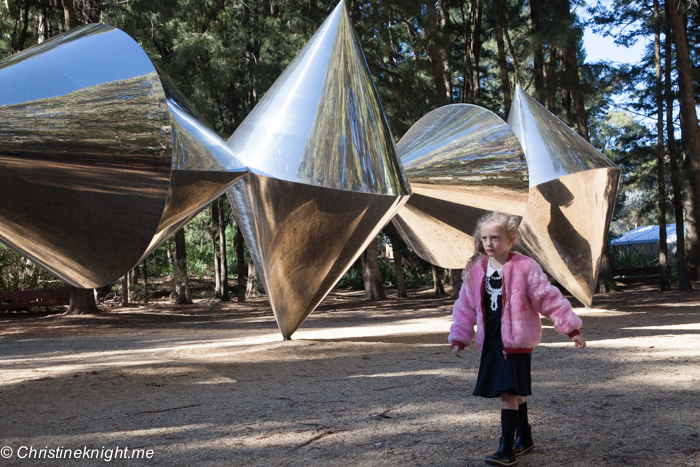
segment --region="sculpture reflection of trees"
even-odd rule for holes
[[[654,63],[652,55],[637,66],[587,63],[581,46],[582,24],[575,7],[568,0],[519,2],[503,1],[502,35],[513,42],[496,61],[495,10],[483,0],[408,2],[401,0],[373,0],[364,2],[352,1],[347,4],[394,136],[401,136],[419,117],[447,102],[476,103],[505,116],[506,99],[502,85],[513,86],[516,61],[522,65],[519,76],[525,88],[556,115],[569,122],[584,138],[587,132],[597,147],[610,128],[610,98],[626,86],[637,89],[635,112],[656,116],[658,109],[653,98]],[[74,3],[76,23],[102,21],[120,27],[135,38],[203,113],[222,137],[228,138],[335,5],[336,0],[315,0],[307,2],[250,0],[242,3],[229,0],[214,3],[202,1],[103,2],[85,0]],[[679,172],[676,186],[667,190],[674,193],[674,212],[681,213],[678,198],[686,195],[689,256],[695,258],[699,252],[696,224],[700,196],[689,190],[700,181],[700,160],[697,124],[692,124],[695,112],[693,88],[700,89],[687,64],[698,63],[698,15],[687,14],[686,3],[668,0],[659,4],[662,20],[668,14],[674,34],[674,50],[663,49],[664,74],[670,66],[677,72],[668,75],[673,81],[663,97],[673,103],[673,90],[682,83],[678,97],[683,115],[683,144],[686,178]],[[62,2],[7,1],[0,4],[0,57],[8,55],[66,30]],[[646,180],[644,173],[656,159],[656,138],[645,136],[633,149],[626,144],[606,148],[609,154],[628,168],[627,179],[633,182],[622,191],[621,199],[652,199],[634,214],[643,222],[657,223],[657,185]],[[610,9],[593,4],[599,28],[614,32],[614,25],[627,24],[618,37],[622,43],[653,37],[651,10],[647,2],[631,1],[623,8]],[[681,59],[676,67],[665,59],[675,51]],[[670,153],[674,137],[665,137],[666,146]],[[616,225],[620,225],[625,215],[616,213]],[[695,260],[692,271],[696,272],[700,262]],[[671,33],[663,33],[665,45]],[[634,165],[623,162],[634,157]],[[667,217],[674,221],[671,209]]]

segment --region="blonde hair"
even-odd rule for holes
[[[467,262],[463,274],[463,280],[466,281],[468,279],[472,266],[478,261],[486,257],[485,250],[481,240],[481,229],[484,225],[493,223],[499,226],[504,232],[509,239],[515,237],[515,240],[511,248],[517,244],[519,240],[518,229],[521,218],[503,213],[494,211],[484,215],[478,220],[474,235],[474,252]]]

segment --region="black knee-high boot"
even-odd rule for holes
[[[501,409],[501,422],[502,434],[498,451],[491,455],[486,457],[485,462],[488,465],[492,465],[504,467],[512,466],[516,464],[517,460],[513,452],[515,434],[518,424],[519,410]]]
[[[535,446],[532,439],[531,426],[529,425],[527,411],[527,403],[525,402],[519,405],[519,413],[517,434],[513,451],[515,455],[521,455],[530,452]]]

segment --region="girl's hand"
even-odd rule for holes
[[[586,342],[582,334],[577,334],[579,335],[574,336],[572,340],[573,340],[576,348],[580,349],[584,349],[586,346]]]
[[[460,349],[461,348],[457,345],[453,345],[452,348],[453,353],[456,357],[461,358]]]

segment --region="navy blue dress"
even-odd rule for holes
[[[498,294],[497,300],[492,301],[492,294],[488,292],[489,288],[497,293],[502,286],[502,279],[497,272],[486,278],[490,285],[485,292],[483,306],[486,313],[485,320],[485,335],[479,370],[476,384],[473,395],[491,398],[498,397],[504,394],[526,396],[531,395],[531,353],[520,353],[505,355],[501,333],[501,316],[503,308],[502,295]],[[492,309],[492,303],[496,305],[496,310]]]

